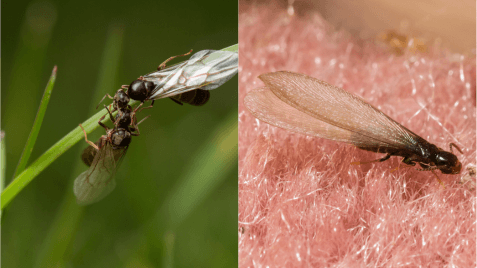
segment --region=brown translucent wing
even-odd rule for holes
[[[363,149],[368,149],[374,151],[386,149],[401,149],[412,144],[416,144],[419,137],[371,105],[359,98],[341,89],[314,78],[305,75],[288,72],[276,72],[262,75],[259,77],[267,87],[254,90],[245,98],[245,106],[258,118],[273,125],[305,134],[353,144]]]
[[[306,135],[315,136],[332,140],[351,143],[351,139],[354,133],[345,129],[334,126],[313,117],[293,107],[282,101],[267,88],[263,87],[254,90],[246,96],[244,102],[246,107],[254,116],[263,121],[275,126]],[[364,146],[370,143],[368,140],[361,142],[356,138],[352,143],[358,146]],[[375,146],[382,146],[386,144],[376,142]]]

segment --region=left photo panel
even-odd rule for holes
[[[238,263],[237,249],[238,193],[237,189],[238,159],[238,3],[215,1],[200,4],[194,1],[156,2],[103,1],[69,2],[55,0],[5,2],[2,6],[1,153],[1,257],[3,267],[236,267]]]

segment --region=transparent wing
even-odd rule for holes
[[[416,144],[420,137],[415,134],[360,98],[342,89],[305,75],[288,72],[276,72],[262,75],[258,77],[265,83],[266,87],[257,89],[249,93],[245,99],[245,105],[257,118],[273,125],[293,131],[324,138],[353,144],[363,149],[369,149],[375,151],[388,148],[401,149],[409,145],[409,143]]]
[[[81,157],[83,162],[89,167],[90,167],[95,157],[98,150],[97,150],[92,146],[91,145],[84,149],[84,150]],[[102,141],[101,137],[96,144],[96,146],[100,146],[100,142]]]
[[[115,187],[115,183],[114,176],[122,159],[127,151],[127,147],[114,150],[109,142],[105,142],[104,144],[96,154],[92,163],[89,169],[78,176],[74,182],[74,193],[77,199],[78,204],[83,205],[91,204],[99,201],[109,194]]]
[[[143,76],[143,80],[155,83],[156,87],[148,99],[151,100],[169,97],[200,88],[204,90],[211,90],[220,86],[232,78],[238,71],[238,53],[227,51],[203,50],[194,54],[185,62]]]

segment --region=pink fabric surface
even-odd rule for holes
[[[429,47],[427,54],[415,54],[393,55],[386,46],[379,45],[373,40],[360,40],[344,32],[332,30],[318,14],[310,13],[304,16],[290,16],[284,11],[271,11],[263,7],[241,7],[239,17],[239,252],[239,267],[475,267],[476,253],[475,173],[469,175],[469,170],[475,170],[476,158],[476,110],[475,57],[466,57],[453,54],[443,48]],[[379,159],[385,155],[363,151],[343,143],[297,134],[271,126],[254,118],[244,107],[243,100],[248,91],[264,85],[257,77],[261,74],[281,70],[303,73],[340,87],[359,96],[428,141],[448,151],[450,141],[456,143],[465,154],[456,153],[462,164],[462,173],[457,175],[444,175],[436,171],[446,188],[440,186],[433,174],[403,167],[395,172],[389,172],[400,165],[401,157],[393,157],[386,162],[353,166],[351,162]]]

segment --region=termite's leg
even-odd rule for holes
[[[421,169],[416,168],[417,171],[432,171],[438,169],[438,167],[434,166],[430,166],[429,168],[425,168]]]
[[[462,151],[456,144],[452,143],[451,143],[449,144],[450,150],[453,154],[452,146],[453,147],[455,147],[462,155],[463,153]]]
[[[406,158],[403,158],[402,162],[408,165],[415,166],[416,164],[416,162],[414,161],[415,160],[408,157],[404,157]]]
[[[97,150],[99,150],[98,146],[94,143],[88,140],[87,138],[87,134],[85,130],[84,129],[80,123],[79,125],[83,131],[84,132],[85,140],[88,144],[89,144],[94,148]]]
[[[407,164],[405,165],[410,165],[406,167],[401,167],[399,166],[395,168],[390,171],[391,173],[396,171],[400,169],[408,168],[413,167],[416,165],[416,161],[415,163],[414,160],[408,157],[404,157],[406,158],[403,158],[401,162]]]
[[[445,186],[443,182],[439,179],[437,175],[434,171],[435,170],[431,170],[431,171],[434,175],[438,181],[440,185],[444,188],[445,188]]]
[[[418,164],[423,168],[421,169],[417,169],[416,167],[416,170],[421,171],[431,171],[434,175],[440,184],[445,188],[444,184],[443,183],[438,177],[434,170],[439,169],[439,167],[437,166],[432,166],[427,164],[421,163]]]
[[[391,156],[392,155],[388,154],[386,156],[380,159],[372,160],[374,161],[361,162],[357,161],[359,162],[352,162],[351,165],[359,165],[371,163],[378,162],[382,162],[388,160]]]

